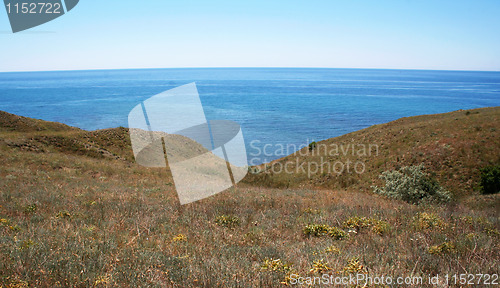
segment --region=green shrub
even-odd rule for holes
[[[313,261],[313,263],[312,267],[309,272],[312,274],[324,274],[328,271],[333,269],[330,267],[328,262],[324,261],[324,259],[318,259],[320,260]]]
[[[445,242],[440,245],[431,246],[428,250],[428,253],[436,255],[440,255],[444,254],[455,253],[456,251],[456,247],[455,243],[451,242]]]
[[[262,264],[261,265],[261,270],[264,271],[277,272],[281,274],[282,274],[282,280],[280,280],[280,284],[282,284],[285,286],[289,286],[292,279],[291,280],[291,275],[296,274],[295,269],[294,269],[292,264],[290,263],[285,263],[280,259],[266,258]]]
[[[383,235],[389,231],[389,225],[387,222],[373,218],[361,217],[357,216],[353,216],[344,221],[343,226],[350,230],[355,230],[357,233],[362,228],[371,228],[371,231],[379,235]]]
[[[356,274],[356,275],[362,272],[365,268],[362,264],[359,258],[360,257],[352,257],[348,262],[347,266],[346,266],[343,268],[343,272],[346,274]]]
[[[325,235],[328,233],[330,227],[328,225],[322,224],[311,224],[304,227],[303,232],[306,236],[315,236],[317,237]]]
[[[398,170],[386,171],[382,173],[379,177],[385,181],[385,186],[381,188],[374,186],[374,193],[401,200],[414,204],[418,204],[422,202],[447,202],[451,200],[451,194],[440,186],[438,182],[423,171],[424,166],[421,164],[417,166],[407,166],[403,167]]]
[[[240,224],[240,220],[238,217],[229,215],[222,215],[217,217],[216,216],[215,223],[218,225],[224,227],[232,228],[239,225]]]
[[[281,271],[286,272],[291,271],[293,270],[292,265],[293,264],[285,263],[280,259],[266,258],[261,265],[261,270],[276,271]]]
[[[416,215],[413,219],[413,224],[417,229],[422,230],[437,228],[442,229],[446,226],[444,220],[434,213],[423,212]]]
[[[317,143],[315,142],[311,142],[309,145],[309,151],[311,151],[315,149],[317,145]]]
[[[365,226],[365,217],[353,216],[344,221],[343,226],[346,228],[353,230],[359,231],[359,229]]]
[[[345,238],[348,234],[343,230],[337,227],[333,227],[323,224],[311,224],[306,226],[303,230],[303,233],[307,236],[313,236],[318,237],[322,236],[327,235],[335,239],[335,240],[339,240]]]
[[[370,218],[368,223],[370,224],[368,225],[371,229],[372,232],[377,234],[381,236],[386,234],[388,233],[390,228],[389,224],[385,221],[380,220],[376,219]]]
[[[480,170],[481,172],[481,190],[482,194],[492,194],[499,193],[500,191],[500,165],[494,165],[496,166],[491,166],[485,167]]]
[[[346,237],[347,235],[347,233],[343,230],[337,227],[330,227],[330,228],[328,231],[328,236],[329,236],[336,240],[340,240]]]

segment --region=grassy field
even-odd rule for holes
[[[415,283],[396,287],[445,287],[444,274],[498,274],[500,265],[500,198],[498,194],[484,195],[479,194],[479,168],[500,163],[499,130],[500,108],[487,108],[435,115],[406,118],[320,142],[316,148],[277,161],[298,163],[320,161],[321,154],[313,154],[326,144],[378,144],[379,152],[375,155],[331,155],[327,149],[328,161],[362,161],[367,169],[362,173],[315,173],[308,177],[302,173],[274,173],[267,167],[255,167],[245,180],[237,186],[207,199],[183,206],[179,206],[173,181],[168,169],[144,168],[134,163],[127,128],[118,128],[88,132],[60,124],[24,118],[0,111],[0,264],[0,287],[283,287],[297,277],[318,277],[324,274],[340,277],[358,274],[380,276],[423,278],[425,283]],[[426,169],[455,197],[451,203],[439,205],[414,205],[373,194],[370,186],[382,184],[377,176],[384,171],[424,162]],[[440,275],[439,285],[427,284],[428,277]],[[365,287],[387,287],[382,285],[368,285]]]

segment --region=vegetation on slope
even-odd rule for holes
[[[458,198],[468,195],[479,194],[480,169],[490,165],[498,165],[500,161],[500,107],[451,112],[449,113],[404,118],[384,124],[374,126],[338,137],[317,142],[314,149],[307,147],[291,155],[259,167],[258,172],[246,178],[247,183],[279,188],[296,187],[316,187],[332,189],[342,189],[370,191],[372,186],[384,184],[377,177],[385,171],[398,169],[402,167],[424,164],[426,171],[433,175],[442,186]],[[364,164],[358,170],[364,167],[363,173],[356,173],[353,167],[358,162]],[[324,164],[325,169],[313,173],[316,165]],[[308,171],[296,167],[308,167],[309,163],[316,164]],[[284,173],[275,167],[286,167],[291,173]],[[351,165],[350,172],[346,169],[348,161]],[[342,173],[340,167],[344,166]]]
[[[454,202],[444,205],[414,205],[368,193],[338,189],[309,189],[321,183],[321,176],[308,183],[310,188],[299,188],[301,182],[291,182],[298,188],[280,189],[259,187],[276,180],[249,179],[256,186],[240,185],[204,200],[182,206],[178,202],[172,177],[167,169],[141,167],[134,163],[126,128],[120,128],[89,132],[73,128],[38,130],[51,124],[22,118],[22,127],[32,127],[19,134],[14,124],[0,131],[0,287],[282,287],[298,275],[304,277],[321,275],[344,276],[361,273],[371,276],[409,276],[426,278],[434,275],[469,273],[499,273],[500,257],[498,194],[485,196],[472,204],[467,202]],[[484,141],[478,148],[485,156],[474,156],[474,160],[481,158],[486,163],[493,158],[488,148],[498,134],[481,134]],[[395,125],[402,129],[402,123],[370,128],[359,136],[374,137],[387,128],[388,133],[394,133]],[[411,146],[397,137],[383,142],[389,150]],[[395,156],[387,152],[388,165],[372,173],[374,182],[379,172],[390,169]],[[414,130],[426,121],[409,118],[404,120]],[[464,116],[498,115],[485,108]],[[352,187],[363,187],[368,174],[361,176]],[[451,130],[434,139],[438,148]],[[458,168],[461,172],[484,164],[471,165]],[[407,287],[432,287],[426,284],[416,283]],[[490,128],[482,125],[480,131],[473,130],[474,135]],[[472,124],[484,121],[472,118]],[[421,139],[423,145],[430,145],[426,139]],[[14,117],[9,114],[2,114],[2,118]]]

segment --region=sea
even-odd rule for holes
[[[192,82],[196,83],[207,120],[231,120],[240,124],[245,141],[249,163],[253,165],[268,162],[283,156],[283,146],[288,154],[312,142],[338,136],[374,125],[391,121],[403,117],[483,107],[500,106],[500,72],[361,69],[293,68],[187,68],[173,69],[103,70],[0,73],[0,110],[15,114],[44,120],[60,122],[87,130],[103,129],[128,125],[128,114],[136,105],[157,94]]]

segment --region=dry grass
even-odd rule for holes
[[[427,170],[436,177],[439,182],[457,198],[463,198],[479,194],[479,182],[480,168],[500,163],[500,125],[500,107],[495,107],[403,118],[384,124],[372,126],[366,129],[318,142],[315,149],[304,148],[296,153],[275,161],[267,166],[267,170],[261,167],[262,172],[246,178],[247,183],[258,184],[279,188],[299,188],[304,187],[313,188],[344,189],[371,192],[371,186],[383,184],[378,177],[382,172],[423,163]],[[337,161],[347,166],[348,161],[355,163],[359,161],[365,164],[365,172],[357,175],[351,165],[351,173],[347,173],[347,167],[342,174],[317,172],[310,175],[295,167],[301,165],[306,168],[309,163],[324,164],[324,172],[328,170],[327,162],[339,172],[341,166],[333,166]],[[291,164],[288,168],[296,173],[289,175],[285,173],[273,173],[273,163],[276,167],[275,172],[287,162]],[[366,153],[361,149],[364,145]],[[337,147],[338,151],[331,148]]]
[[[171,176],[166,169],[147,169],[134,164],[130,159],[124,129],[90,132],[71,129],[67,131],[50,131],[0,132],[0,156],[3,164],[0,168],[0,287],[279,287],[285,285],[291,272],[305,277],[327,273],[334,275],[345,275],[358,272],[373,275],[404,276],[469,273],[499,273],[500,257],[498,195],[478,196],[443,206],[416,206],[364,192],[324,189],[276,189],[243,184],[204,200],[183,206],[179,206]],[[315,236],[303,234],[305,226],[318,224],[339,229],[347,233],[346,237]],[[83,143],[80,150],[59,143],[72,143],[73,138]],[[52,140],[44,142],[34,137],[56,137],[63,137],[63,142]]]

